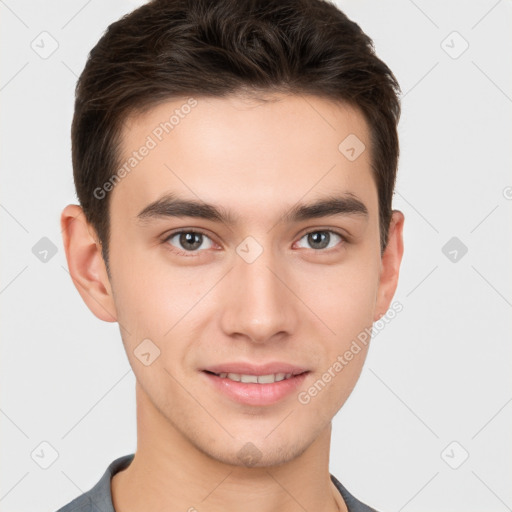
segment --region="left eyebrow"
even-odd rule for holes
[[[358,215],[368,219],[368,210],[364,203],[354,195],[348,192],[341,196],[330,196],[323,198],[316,202],[309,204],[299,204],[295,206],[287,213],[283,217],[284,222],[296,222],[329,216],[335,216],[339,215],[346,216]]]
[[[155,218],[180,217],[189,217],[200,218],[229,225],[237,224],[239,217],[225,209],[200,201],[179,198],[174,194],[168,194],[146,206],[137,216],[137,219],[142,222]],[[306,220],[330,216],[362,216],[364,220],[368,218],[368,210],[363,202],[351,193],[347,192],[340,196],[330,196],[321,198],[314,202],[308,204],[300,203],[296,205],[283,215],[282,220],[287,223],[294,223]]]

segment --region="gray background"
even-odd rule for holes
[[[400,123],[401,155],[394,207],[405,212],[405,251],[396,298],[405,309],[375,337],[359,383],[333,423],[331,470],[355,496],[382,511],[512,510],[512,406],[510,325],[512,301],[510,216],[512,208],[511,142],[512,138],[511,1],[364,1],[346,0],[337,4],[371,36],[379,55],[395,73],[403,89],[403,115]],[[142,3],[121,0],[30,1],[0,0],[1,189],[0,212],[2,239],[0,297],[2,334],[0,427],[1,431],[0,510],[54,511],[95,484],[113,459],[136,450],[134,379],[116,325],[97,321],[82,301],[68,275],[58,219],[64,205],[75,202],[70,156],[70,127],[75,83],[89,51],[109,24]]]

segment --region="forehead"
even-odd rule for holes
[[[282,215],[282,208],[302,200],[310,202],[317,197],[348,192],[362,199],[372,215],[377,206],[377,195],[370,162],[370,138],[367,124],[359,111],[345,104],[337,103],[315,96],[299,95],[272,95],[263,101],[235,96],[220,98],[204,97],[173,99],[127,119],[123,129],[118,169],[125,169],[111,193],[111,210],[133,218],[148,204],[169,193],[224,206],[236,211],[238,217],[250,220],[257,212],[261,219],[267,217],[269,222],[277,215]]]

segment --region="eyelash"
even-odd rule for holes
[[[162,243],[167,244],[172,248],[171,251],[178,256],[192,257],[196,257],[204,250],[188,251],[181,251],[167,242],[177,235],[185,233],[201,234],[211,240],[207,233],[197,229],[182,230],[173,232],[165,237]],[[314,229],[303,234],[298,240],[301,240],[308,235],[314,233],[327,233],[334,234],[340,237],[343,240],[337,245],[344,245],[349,242],[349,238],[341,233],[337,231],[329,229]],[[337,250],[336,248],[332,248],[328,249],[317,249],[319,250],[311,249],[311,250],[319,253],[321,252],[328,253]]]

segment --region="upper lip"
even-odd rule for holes
[[[232,362],[209,366],[202,370],[218,374],[223,373],[232,373],[248,375],[255,375],[259,376],[282,373],[296,375],[309,371],[308,369],[304,367],[282,362],[270,362],[265,364],[259,365],[241,362]]]

